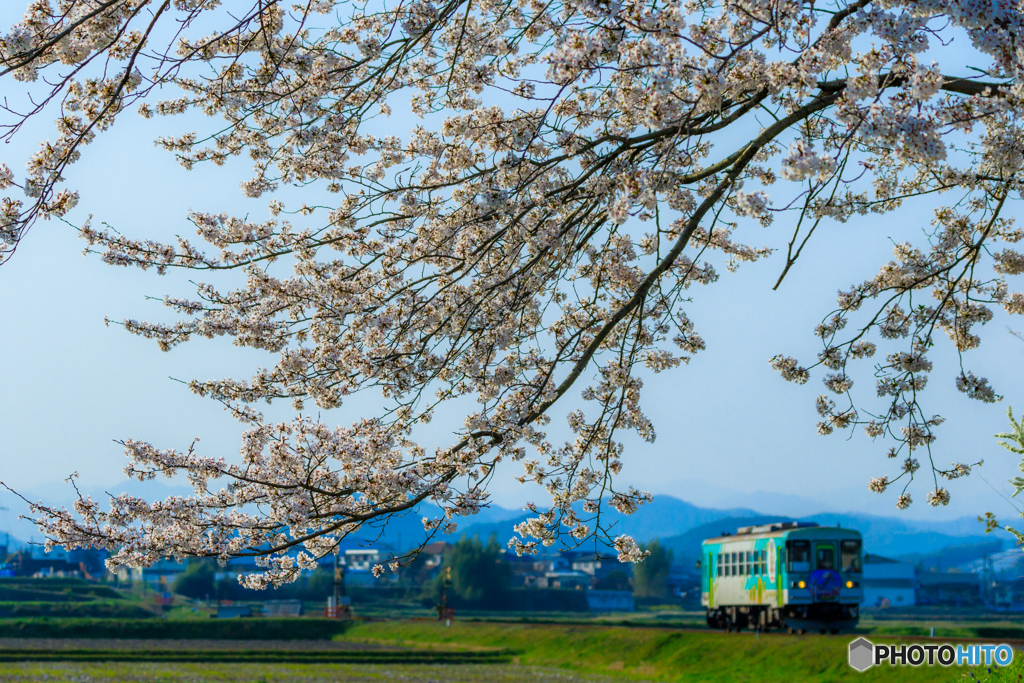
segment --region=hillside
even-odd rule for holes
[[[948,548],[961,548],[957,555],[973,559],[978,552],[989,553],[1004,543],[1005,539],[984,535],[983,527],[975,518],[969,517],[943,522],[931,522],[856,513],[840,513],[828,512],[797,518],[827,526],[838,525],[859,530],[864,535],[866,552],[892,557],[906,557],[910,559],[930,558],[944,552]],[[612,523],[611,535],[628,534],[643,542],[657,538],[674,551],[677,561],[685,562],[699,554],[701,541],[726,531],[733,532],[740,526],[763,524],[792,518],[784,515],[763,513],[747,509],[724,510],[699,507],[670,496],[656,496],[653,502],[642,507],[631,517],[613,513],[606,518]],[[514,523],[527,519],[525,514],[503,519],[499,509],[490,512],[495,520],[466,525],[452,536],[457,538],[463,535],[485,539],[495,533],[501,542],[510,537]]]
[[[1001,548],[1003,540],[979,533],[972,535],[956,535],[930,530],[926,525],[924,529],[916,528],[916,522],[868,515],[827,513],[806,517],[798,521],[812,521],[825,526],[840,526],[859,530],[863,535],[865,552],[890,557],[904,557],[911,559],[943,553],[950,547],[977,546],[984,552],[992,552],[996,546]],[[779,520],[780,516],[764,515],[727,517],[693,528],[682,534],[660,539],[662,543],[672,549],[676,557],[695,558],[699,554],[701,543],[704,539],[719,535],[724,531],[733,532],[739,526],[763,524]],[[970,529],[962,525],[951,525],[953,529]],[[979,532],[983,530],[980,524],[975,522]]]

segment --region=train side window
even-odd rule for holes
[[[857,540],[843,540],[840,547],[841,553],[842,572],[860,573],[862,571],[861,562],[861,541]]]
[[[768,567],[767,569],[768,562],[767,551],[762,549],[761,554],[761,571],[762,575],[768,575]]]
[[[787,541],[787,569],[791,572],[810,572],[810,541],[793,541]]]
[[[717,560],[716,564],[717,570],[717,577],[721,577],[723,574],[722,555],[720,552],[717,556]]]

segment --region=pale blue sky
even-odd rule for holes
[[[819,509],[895,514],[895,492],[880,496],[867,491],[869,477],[896,473],[895,463],[884,458],[888,445],[870,440],[860,432],[821,437],[815,433],[814,397],[823,391],[818,373],[804,388],[782,382],[769,367],[768,358],[781,351],[811,363],[819,347],[811,330],[834,307],[836,290],[867,278],[892,254],[889,238],[922,241],[931,206],[921,202],[894,214],[823,225],[778,293],[771,290],[781,268],[782,253],[724,276],[717,284],[693,291],[694,302],[687,310],[709,347],[687,366],[647,380],[645,405],[659,433],[655,445],[629,439],[622,483],[708,505],[745,505],[771,512],[800,514]],[[102,321],[109,318],[169,319],[161,304],[144,297],[190,293],[184,273],[167,275],[111,267],[81,255],[84,245],[69,226],[51,221],[35,226],[11,261],[0,268],[0,478],[13,487],[55,500],[67,498],[59,482],[77,469],[86,488],[119,487],[124,458],[114,439],[146,439],[161,447],[185,448],[198,435],[204,453],[230,456],[237,452],[238,426],[217,403],[196,397],[170,378],[245,377],[270,357],[219,341],[198,340],[167,353]],[[167,239],[176,233],[195,236],[185,217],[189,209],[264,215],[267,200],[245,200],[237,184],[247,176],[245,163],[186,171],[151,143],[168,122],[126,113],[114,131],[101,135],[68,174],[68,185],[80,191],[83,199],[68,220],[79,224],[89,213],[131,236]],[[978,474],[949,484],[953,503],[935,511],[923,502],[931,480],[920,479],[911,490],[916,501],[906,516],[936,519],[993,511],[1009,516],[1013,511],[984,481],[1005,492],[1018,462],[991,437],[1004,429],[1007,403],[1024,410],[1024,344],[1007,333],[1007,325],[1024,325],[999,313],[984,330],[982,348],[966,355],[968,368],[989,378],[1006,399],[996,406],[972,402],[954,390],[955,354],[944,335],[935,354],[936,368],[925,396],[925,409],[948,417],[933,448],[937,462],[987,460]],[[17,143],[0,148],[0,160],[19,171],[38,138],[53,137],[49,116],[32,125]],[[495,504],[516,508],[535,493],[511,480],[511,468],[493,486]],[[745,233],[747,241],[782,246],[788,237],[783,220],[766,230]],[[428,437],[442,443],[459,425],[435,419]],[[861,399],[871,399],[870,375],[861,372],[857,389]],[[351,405],[331,416],[342,424],[361,416]],[[11,513],[0,513],[0,526],[13,525]],[[10,10],[0,9],[0,25],[9,25]],[[0,493],[0,505],[12,505],[10,495]]]

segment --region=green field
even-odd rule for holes
[[[518,652],[516,661],[525,665],[560,668],[587,674],[611,674],[624,678],[677,682],[723,683],[748,681],[766,683],[811,683],[831,681],[954,681],[967,672],[959,668],[927,667],[874,667],[861,674],[847,665],[847,648],[852,636],[806,636],[731,634],[650,628],[456,623],[449,629],[440,624],[421,622],[359,624],[339,637],[349,641],[412,646],[468,646],[505,648]],[[1011,667],[1014,682],[1024,671],[1024,654]]]
[[[964,683],[1024,681],[1024,652],[1009,670],[879,666],[859,674],[847,666],[847,647],[854,635],[726,634],[705,629],[703,612],[681,610],[678,605],[654,605],[632,614],[593,614],[574,612],[460,612],[450,628],[428,618],[429,608],[392,600],[359,604],[356,623],[316,617],[318,605],[306,605],[312,616],[293,618],[210,619],[214,609],[183,601],[169,610],[160,610],[141,590],[119,590],[74,579],[38,580],[5,580],[0,586],[0,681],[137,682],[345,682],[366,681],[418,683],[449,681],[513,683],[648,681],[708,683],[830,683],[834,681],[960,681]],[[876,642],[925,640],[934,627],[937,643],[952,638],[983,638],[990,642],[1024,639],[1024,629],[1010,615],[934,608],[903,611],[865,611],[857,632]]]
[[[982,668],[898,667],[879,666],[859,674],[846,665],[849,636],[810,636],[764,635],[582,625],[541,625],[456,622],[449,628],[436,622],[412,621],[355,623],[331,640],[262,641],[250,640],[55,640],[12,638],[0,640],[0,681],[114,682],[215,681],[345,682],[366,681],[418,683],[449,681],[519,683],[558,681],[650,681],[708,683],[821,683],[837,681],[897,681],[909,683],[928,681],[1020,681],[1024,675],[1024,654],[1010,668],[989,673]]]

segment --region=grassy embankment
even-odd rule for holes
[[[92,584],[80,579],[15,579],[5,578],[0,583],[0,617],[26,618],[30,617],[143,619],[156,615],[145,604],[142,598],[116,590],[108,586]]]
[[[934,667],[876,667],[858,674],[846,664],[849,637],[733,634],[665,629],[578,625],[455,622],[449,629],[435,622],[412,621],[370,622],[346,625],[321,619],[279,620],[191,621],[145,620],[135,626],[163,624],[167,630],[159,636],[186,638],[270,638],[283,636],[321,639],[262,649],[241,639],[209,649],[197,640],[180,641],[168,647],[144,641],[79,641],[58,651],[52,642],[6,641],[0,655],[0,681],[75,680],[114,681],[136,663],[145,669],[132,669],[131,681],[157,681],[181,675],[186,667],[192,680],[242,681],[242,667],[266,681],[400,681],[435,680],[458,681],[541,681],[562,671],[562,681],[663,681],[667,683],[783,683],[802,683],[896,681],[911,683],[929,681],[1018,681],[1024,672],[1024,654],[1009,671]],[[86,635],[85,620],[61,620],[79,623],[78,633],[66,629],[64,636]],[[88,620],[95,626],[105,620]]]
[[[860,674],[847,665],[849,637],[765,635],[682,632],[664,629],[635,629],[614,627],[454,623],[451,628],[424,622],[359,623],[336,639],[373,643],[423,647],[480,647],[503,648],[516,652],[515,661],[523,665],[560,668],[579,673],[613,675],[617,677],[672,682],[719,683],[748,681],[762,683],[810,683],[840,681],[897,681],[906,682],[959,680],[968,671],[953,667],[874,667]],[[1012,681],[1024,672],[1024,655],[1012,666]]]

